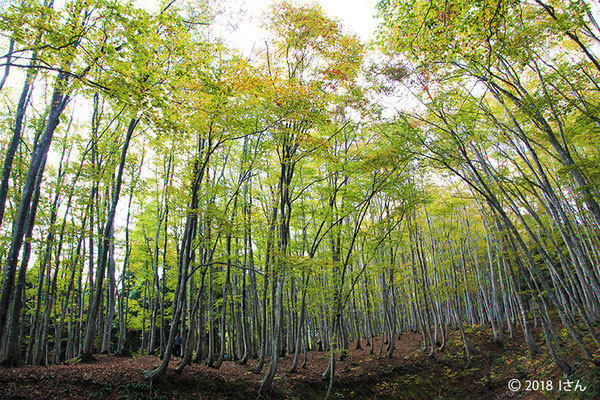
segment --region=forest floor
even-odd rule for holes
[[[577,360],[575,347],[570,355],[579,372],[568,379],[574,384],[578,382],[586,391],[565,391],[564,377],[546,354],[533,359],[529,355],[520,335],[506,339],[503,347],[495,345],[491,339],[491,329],[467,327],[467,335],[472,358],[470,367],[466,369],[464,349],[459,330],[450,332],[446,348],[432,357],[422,354],[420,333],[403,333],[392,358],[383,357],[378,358],[381,341],[376,338],[373,355],[363,339],[362,349],[356,350],[353,342],[346,358],[336,362],[335,398],[362,399],[568,399],[600,399],[600,370]],[[86,364],[27,367],[10,369],[0,368],[0,399],[237,399],[257,399],[257,391],[262,375],[251,372],[257,361],[251,360],[246,366],[230,361],[225,361],[219,370],[200,365],[187,366],[181,374],[174,371],[180,359],[173,359],[165,376],[153,388],[144,381],[142,373],[158,365],[159,359],[153,356],[141,356],[126,358],[99,355],[94,362]],[[307,368],[298,368],[296,373],[289,373],[293,355],[281,358],[271,397],[275,399],[324,399],[328,382],[321,377],[327,366],[329,352],[308,352]],[[513,392],[508,389],[508,382],[517,378],[522,385],[520,390]],[[541,385],[547,386],[552,381],[552,390],[541,391]]]

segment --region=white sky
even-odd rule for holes
[[[218,7],[222,7],[225,11],[219,19],[219,23],[211,26],[216,37],[225,37],[229,43],[240,51],[243,56],[249,56],[255,46],[263,41],[264,37],[260,28],[263,14],[271,4],[277,3],[284,0],[176,0],[190,3],[212,1],[218,2]],[[345,31],[356,34],[364,44],[373,39],[377,25],[377,21],[375,17],[377,0],[285,0],[293,4],[319,4],[323,9],[328,17],[341,21]],[[133,0],[138,6],[149,11],[156,11],[159,6],[160,0]],[[0,11],[8,4],[17,0],[0,0]],[[67,0],[54,0],[55,8],[60,8]],[[231,25],[236,25],[237,29],[232,33]]]
[[[223,6],[226,11],[222,14],[221,23],[211,27],[214,31],[214,36],[225,37],[229,43],[240,51],[243,56],[249,57],[254,47],[258,47],[263,43],[264,35],[260,28],[263,19],[263,15],[270,5],[283,0],[220,0],[219,6]],[[378,23],[375,17],[377,0],[286,0],[294,4],[319,4],[323,9],[329,18],[340,20],[345,31],[357,35],[363,43],[367,43],[374,38],[374,33]],[[23,74],[14,68],[6,85],[13,87],[17,90],[21,87]],[[149,11],[156,10],[160,0],[134,0],[137,5]],[[119,216],[124,218],[127,200],[123,197],[119,203]],[[0,0],[0,12],[9,4],[15,0]],[[61,8],[67,0],[55,0],[55,5],[57,9]],[[124,226],[124,219],[118,218],[116,228]],[[197,1],[202,2],[208,0],[175,0],[179,1]],[[231,25],[237,25],[235,31],[231,32]],[[53,156],[48,163],[53,164]]]
[[[322,0],[318,1],[291,1],[295,4],[319,4],[330,18],[340,20],[346,32],[357,34],[363,43],[367,43],[374,38],[374,33],[378,23],[375,17],[377,0]],[[231,42],[244,56],[248,56],[256,44],[262,42],[262,35],[260,29],[261,17],[271,4],[279,2],[276,0],[247,0],[242,2],[240,9],[247,11],[237,20],[238,28],[234,33],[229,35]]]

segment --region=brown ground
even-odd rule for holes
[[[392,358],[378,358],[380,339],[375,340],[375,354],[369,354],[371,348],[362,343],[363,350],[356,350],[353,342],[345,360],[336,362],[336,398],[380,399],[513,399],[596,398],[600,388],[594,379],[600,375],[597,369],[586,369],[581,376],[589,389],[576,395],[556,391],[511,393],[507,388],[508,379],[553,380],[555,387],[563,377],[546,356],[532,360],[528,355],[521,339],[517,334],[502,347],[492,344],[490,331],[472,327],[468,332],[473,364],[466,370],[463,346],[459,332],[450,333],[447,348],[433,357],[427,357],[421,350],[421,334],[403,333]],[[247,366],[225,361],[219,370],[200,365],[187,366],[179,375],[174,370],[180,359],[173,359],[166,374],[153,388],[144,381],[142,372],[158,365],[159,360],[153,356],[122,358],[111,356],[97,356],[97,361],[88,364],[0,369],[0,399],[88,399],[93,398],[124,399],[257,399],[257,391],[262,375],[251,372],[257,362],[252,359]],[[328,384],[321,376],[327,366],[329,352],[309,352],[307,367],[292,374],[288,372],[293,356],[281,357],[274,385],[273,398],[323,399]]]

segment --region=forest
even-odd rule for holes
[[[0,373],[37,366],[93,363],[105,355],[128,357],[153,356],[154,364],[138,374],[143,381],[155,385],[171,368],[180,373],[199,364],[217,370],[232,362],[249,366],[260,381],[254,393],[270,397],[281,384],[282,360],[290,374],[307,366],[310,353],[320,351],[325,398],[335,398],[340,365],[354,351],[368,346],[372,357],[393,359],[410,337],[423,359],[456,356],[456,369],[468,368],[479,353],[470,335],[480,332],[496,352],[521,340],[523,360],[545,359],[561,378],[592,371],[600,378],[600,111],[600,7],[590,0],[380,0],[373,12],[380,19],[375,41],[367,43],[317,5],[283,1],[272,3],[260,23],[268,36],[245,56],[214,33],[214,22],[224,14],[217,1],[162,0],[152,12],[128,0],[13,0],[0,5],[0,159],[2,166],[0,189]],[[180,357],[172,352],[178,336],[183,338]],[[587,394],[600,392],[588,381]]]

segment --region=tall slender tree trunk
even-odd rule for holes
[[[121,153],[111,205],[104,227],[102,241],[102,251],[97,269],[95,295],[88,314],[84,342],[81,356],[87,358],[91,358],[94,348],[94,339],[96,331],[96,322],[102,301],[103,293],[102,287],[108,261],[109,249],[111,243],[117,204],[119,200],[123,173],[129,144],[134,131],[140,119],[139,117],[133,117],[130,121],[125,138]]]
[[[44,131],[33,152],[25,182],[23,187],[18,209],[13,228],[11,243],[7,256],[2,288],[0,295],[0,332],[4,332],[10,299],[13,293],[17,266],[28,216],[31,206],[31,201],[38,182],[37,177],[39,173],[43,173],[45,167],[46,159],[54,133],[60,121],[60,117],[70,98],[64,91],[68,80],[66,72],[60,72],[57,78],[53,91],[50,110]]]

